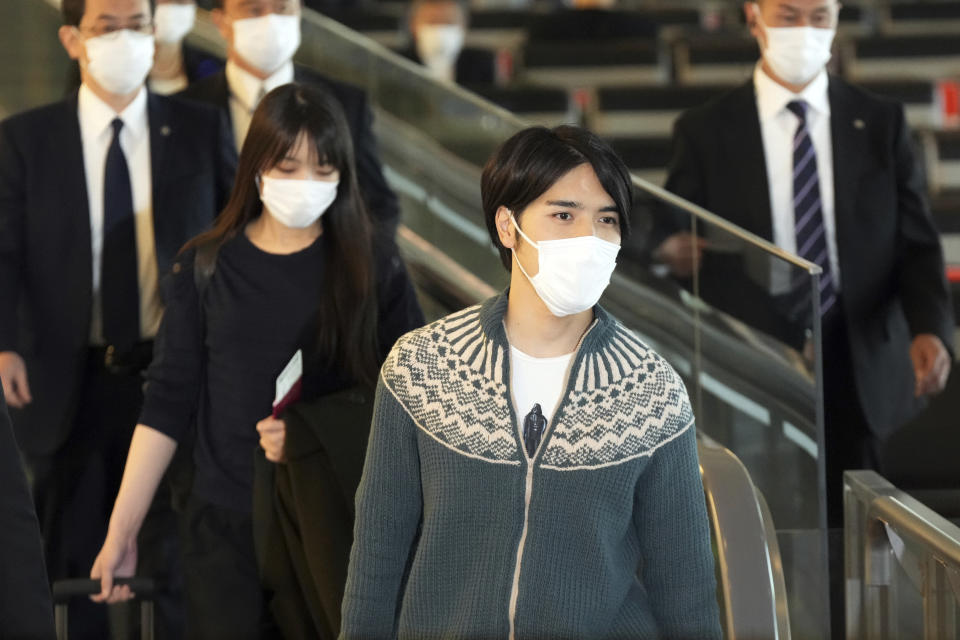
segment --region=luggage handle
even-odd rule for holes
[[[98,594],[101,590],[101,583],[99,579],[67,579],[56,581],[53,585],[52,591],[55,608],[55,619],[56,631],[58,640],[66,640],[67,636],[68,616],[68,604],[73,598]],[[154,605],[153,600],[156,590],[154,579],[133,577],[135,578],[115,578],[114,585],[127,585],[141,602],[140,608],[141,618],[141,640],[154,640]]]
[[[101,581],[97,579],[66,579],[57,581],[53,584],[52,595],[55,603],[66,603],[70,600],[77,597],[95,595],[101,592]],[[132,578],[114,578],[114,585],[121,586],[129,586],[132,592],[136,594],[136,598],[142,600],[152,600],[155,592],[155,584],[152,578],[134,577]]]

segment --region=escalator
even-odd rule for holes
[[[603,304],[676,367],[686,382],[698,416],[701,468],[716,553],[721,605],[727,638],[822,637],[827,614],[825,553],[821,547],[822,418],[818,413],[818,357],[810,364],[784,344],[708,304],[710,282],[704,281],[681,287],[644,261],[642,246],[629,246]],[[506,286],[506,275],[490,243],[480,210],[479,162],[525,123],[460,88],[436,83],[415,66],[329,20],[307,11],[298,61],[365,88],[373,106],[385,175],[400,199],[404,219],[397,238],[428,317],[435,318],[485,299]],[[60,22],[58,12],[44,0],[4,0],[0,7],[5,62],[0,73],[0,113],[11,113],[62,97],[69,64],[55,36]],[[810,276],[811,290],[818,284],[808,267],[706,213],[674,200],[651,185],[636,182],[642,206],[638,220],[655,208],[670,208],[686,216],[694,233],[710,238],[712,245],[754,267]],[[222,45],[210,21],[200,19],[190,43],[222,56]]]

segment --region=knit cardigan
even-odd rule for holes
[[[341,638],[349,640],[395,638],[425,640],[488,639],[687,638],[700,640],[721,637],[711,544],[697,455],[693,417],[685,387],[673,369],[599,305],[572,361],[564,394],[532,460],[527,456],[511,398],[509,348],[503,323],[508,297],[505,293],[478,306],[456,313],[400,338],[381,371],[364,471],[356,499],[357,516],[342,615]]]

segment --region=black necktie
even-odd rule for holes
[[[123,121],[116,117],[112,122],[113,136],[105,162],[103,245],[101,259],[101,304],[104,339],[108,345],[112,345],[119,351],[129,350],[138,340],[140,332],[138,268],[133,199],[129,170],[120,142],[120,133],[123,127]]]

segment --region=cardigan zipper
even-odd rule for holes
[[[555,418],[565,398],[569,381],[581,347],[585,338],[599,322],[595,319],[580,338],[575,348],[574,354],[564,380],[564,395],[555,408],[542,438],[533,456],[528,456],[521,438],[520,447],[522,453],[527,459],[527,468],[525,480],[524,501],[524,521],[518,546],[509,604],[509,640],[515,640],[516,636],[515,622],[519,591],[519,582],[529,523],[529,512],[532,494],[534,465],[534,461],[544,446],[552,430]],[[514,402],[512,384],[508,384],[511,406]]]

